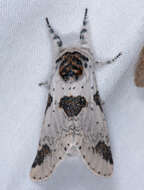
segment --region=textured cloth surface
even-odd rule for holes
[[[134,71],[140,49],[144,43],[144,0],[123,0],[119,1],[111,0],[107,1],[103,0],[80,1],[70,0],[48,0],[39,1],[33,0],[0,0],[0,171],[0,190],[44,190],[48,189],[53,190],[70,190],[74,189],[79,190],[105,190],[116,190],[135,189],[142,190],[144,186],[143,174],[144,162],[144,88],[137,88],[134,83]],[[104,108],[108,124],[114,161],[114,172],[112,177],[108,178],[99,177],[94,175],[88,170],[79,157],[72,157],[63,161],[57,168],[52,176],[46,183],[42,184],[33,183],[29,177],[29,171],[36,153],[45,108],[47,100],[47,89],[38,87],[39,82],[47,80],[50,74],[50,69],[54,52],[49,38],[45,20],[46,15],[55,29],[64,38],[66,43],[68,43],[78,36],[82,23],[84,10],[87,6],[90,25],[91,39],[96,58],[103,61],[111,58],[121,51],[123,54],[115,64],[109,65],[97,70],[97,74],[98,86],[102,99],[105,103]]]

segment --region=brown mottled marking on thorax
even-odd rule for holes
[[[83,71],[83,61],[85,64],[88,60],[88,58],[84,55],[83,55],[80,53],[76,51],[72,52],[68,52],[64,53],[61,57],[56,60],[56,63],[60,62],[59,73],[63,80],[66,81],[70,80],[70,79],[74,80],[78,80],[81,75],[82,77]]]
[[[136,86],[140,87],[144,87],[144,47],[143,47],[140,53],[138,62],[136,67],[135,74],[135,82]]]
[[[86,107],[87,105],[86,99],[84,97],[80,96],[75,97],[71,96],[67,97],[69,96],[63,96],[65,97],[61,98],[59,105],[59,107],[64,109],[64,112],[68,115],[66,116],[71,117],[76,116],[81,112],[82,108]]]

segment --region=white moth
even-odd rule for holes
[[[94,60],[94,57],[88,44],[88,29],[87,8],[84,15],[83,25],[80,34],[79,47],[63,48],[63,44],[61,38],[57,35],[56,35],[47,18],[46,19],[50,34],[52,35],[53,41],[57,44],[59,51],[56,61],[56,68],[51,78],[51,80],[48,84],[49,90],[48,99],[40,138],[39,145],[36,157],[32,165],[30,175],[33,180],[38,181],[46,180],[53,172],[59,162],[64,158],[65,154],[69,152],[72,147],[75,147],[81,154],[82,158],[90,170],[94,172],[95,174],[103,176],[111,176],[113,169],[113,162],[106,122],[99,93],[97,86],[95,74],[95,66],[100,65],[109,64],[115,61],[121,54],[121,52],[111,60],[104,63],[99,62]],[[42,83],[41,83],[42,86],[48,83]]]

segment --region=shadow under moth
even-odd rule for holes
[[[87,9],[85,11],[82,27],[80,32],[79,43],[77,46],[73,47],[64,48],[62,40],[55,32],[49,22],[48,18],[45,19],[51,36],[58,49],[58,53],[56,58],[52,76],[49,82],[42,83],[39,85],[48,85],[48,91],[49,89],[48,97],[39,143],[38,150],[30,171],[31,178],[35,181],[39,181],[46,180],[53,172],[57,165],[74,146],[80,154],[87,167],[97,175],[104,176],[111,176],[113,169],[113,160],[110,145],[109,135],[104,113],[102,103],[97,86],[95,71],[97,66],[113,63],[121,54],[120,53],[112,59],[105,62],[100,62],[95,60],[94,56],[89,44]]]

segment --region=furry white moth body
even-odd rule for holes
[[[84,17],[83,24],[80,34],[80,44],[76,47],[67,48],[63,49],[63,43],[60,37],[56,35],[47,18],[46,19],[48,27],[54,41],[59,49],[59,53],[56,59],[56,68],[49,84],[49,91],[47,104],[45,112],[45,115],[41,132],[40,140],[37,154],[32,166],[30,174],[31,178],[36,181],[41,181],[47,179],[53,172],[56,166],[66,153],[70,150],[72,146],[75,146],[80,153],[88,168],[96,174],[103,176],[111,176],[113,169],[113,162],[108,133],[108,131],[100,97],[97,87],[95,72],[96,66],[100,64],[108,64],[113,62],[121,55],[120,53],[111,60],[104,63],[99,62],[95,60],[88,43],[88,27],[87,10],[86,8]],[[47,83],[41,83],[41,85],[45,85]]]

